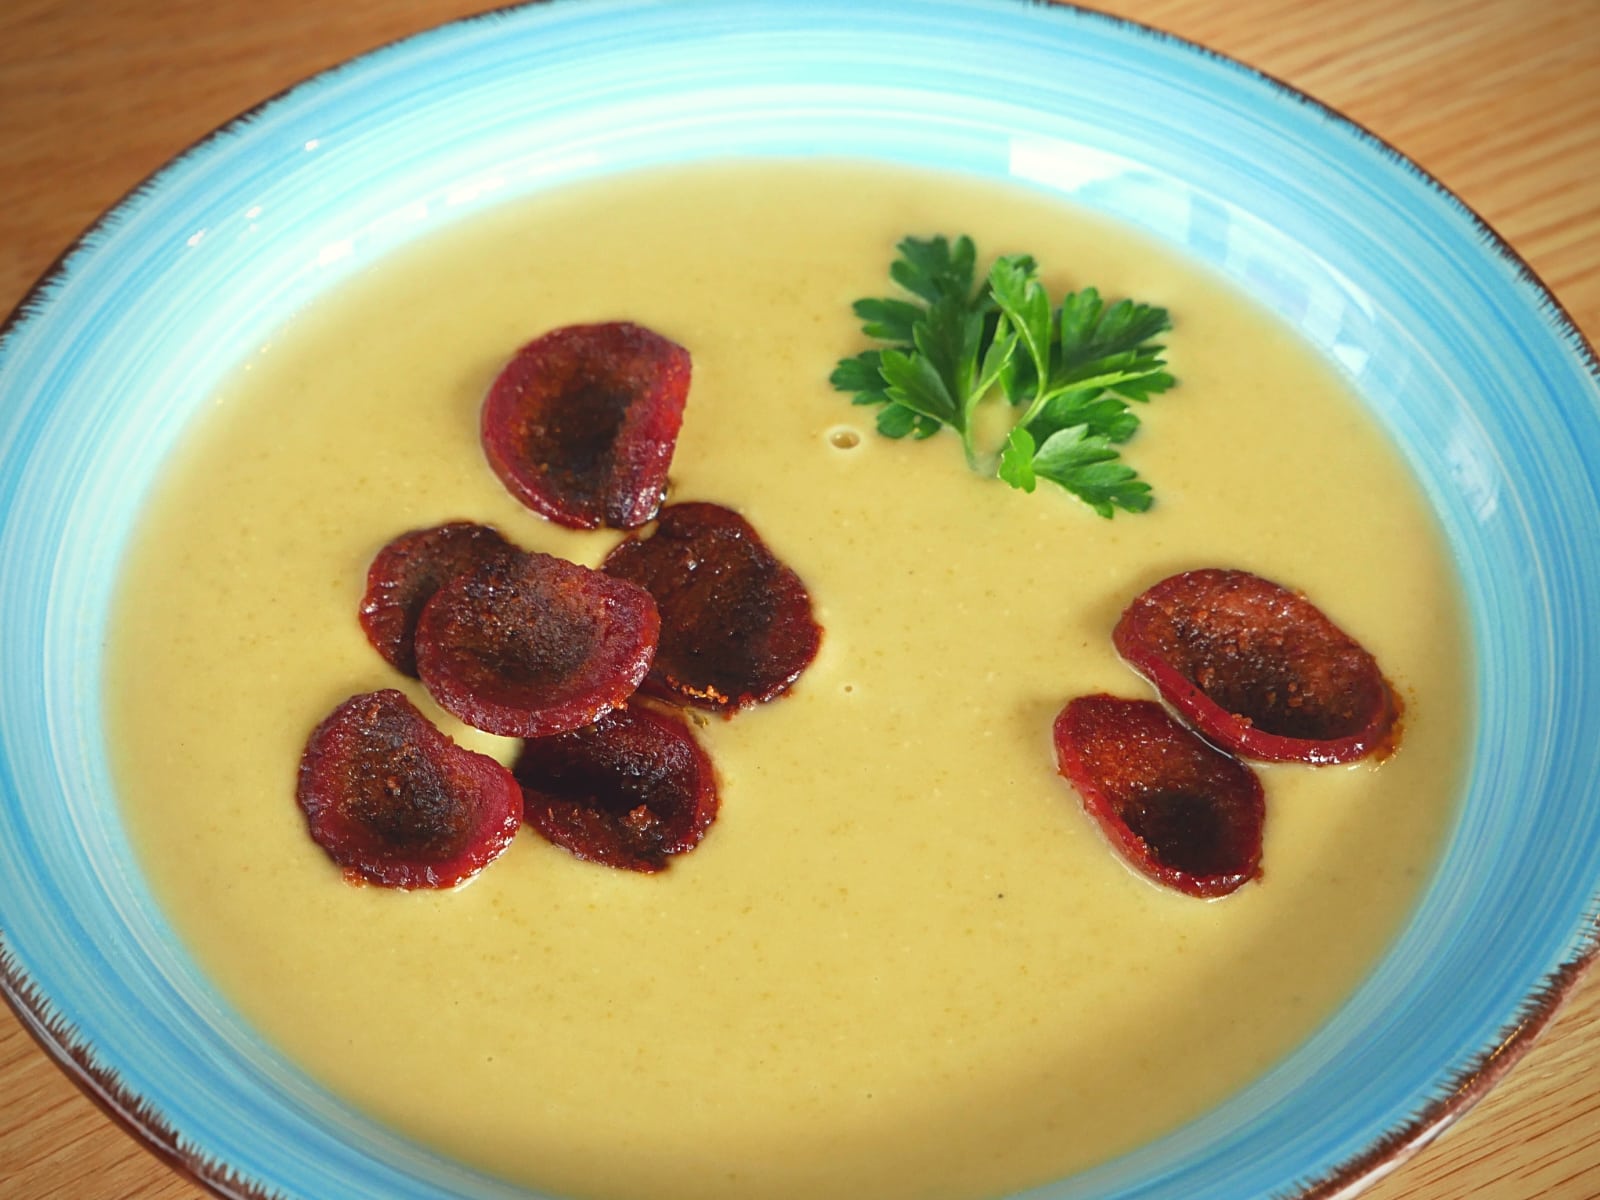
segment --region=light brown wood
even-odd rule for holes
[[[1102,0],[1100,7],[1203,43],[1292,83],[1372,129],[1450,186],[1504,235],[1544,279],[1592,341],[1600,337],[1600,5],[1593,0],[1228,0]],[[0,6],[0,312],[8,311],[81,229],[162,162],[240,110],[330,64],[393,38],[486,7],[471,0],[91,0],[87,3],[5,0]],[[1578,988],[1563,1013],[1498,1090],[1441,1138],[1365,1194],[1372,1200],[1595,1200],[1600,1194],[1600,979],[1599,971]],[[42,1054],[7,1011],[0,1007],[0,1196],[8,1200],[190,1200],[201,1195],[108,1121]]]

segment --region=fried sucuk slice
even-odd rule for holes
[[[446,581],[425,605],[415,633],[419,678],[442,707],[467,723],[488,732],[513,737],[543,737],[584,726],[627,700],[650,669],[659,631],[659,614],[647,590],[545,553],[490,559]]]
[[[712,765],[681,717],[631,703],[578,730],[526,742],[513,770],[524,791],[524,819],[547,839],[581,859],[650,874],[665,868],[669,857],[694,849],[718,813],[718,794]]]
[[[426,602],[447,579],[489,558],[509,557],[522,553],[492,527],[470,522],[454,522],[408,532],[392,540],[379,552],[369,568],[366,590],[359,609],[359,618],[369,640],[386,661],[406,675],[417,678],[414,638],[417,621]]]
[[[1085,808],[1117,850],[1141,873],[1163,885],[1197,897],[1225,896],[1259,875],[1265,807],[1262,787],[1253,769],[1210,745],[1176,720],[1156,701],[1123,699],[1103,694],[1076,698],[1059,713],[1053,729],[1059,771],[1077,790]]]
[[[506,849],[521,825],[523,794],[512,773],[492,758],[460,747],[440,731],[399,691],[388,689],[352,697],[339,706],[310,736],[300,764],[297,795],[312,837],[354,883],[364,881],[396,888],[451,887],[474,875]]]
[[[691,358],[684,348],[641,326],[622,322],[560,327],[523,346],[494,381],[482,409],[481,438],[491,468],[517,499],[552,521],[573,528],[637,528],[653,518],[662,501],[691,377]]]
[[[1213,742],[1232,753],[1262,761],[1296,761],[1319,765],[1346,762],[1374,753],[1385,758],[1394,748],[1400,704],[1371,655],[1300,594],[1243,570],[1203,569],[1170,576],[1136,598],[1123,613],[1112,636],[1117,649],[1187,721]]]
[[[809,595],[798,575],[773,555],[752,527],[738,514],[717,504],[694,502],[665,507],[651,536],[626,539],[606,559],[602,568],[611,575],[639,584],[654,596],[662,617],[661,640],[645,690],[661,697],[709,709],[730,711],[772,699],[786,690],[816,656],[822,632],[813,617]]]

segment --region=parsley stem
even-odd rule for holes
[[[1015,425],[1026,429],[1043,410],[1045,406],[1059,391],[1048,391],[1042,385]]]

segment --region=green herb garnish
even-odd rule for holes
[[[1123,300],[1106,307],[1093,287],[1069,294],[1053,309],[1031,256],[1015,255],[998,258],[981,286],[975,286],[975,247],[970,238],[903,239],[889,274],[912,298],[861,299],[852,306],[868,336],[886,344],[840,361],[829,379],[837,390],[853,394],[853,403],[878,407],[876,427],[883,436],[927,438],[947,426],[959,435],[968,463],[976,471],[1031,493],[1040,478],[1054,481],[1108,518],[1116,508],[1138,513],[1151,507],[1151,488],[1120,460],[1119,446],[1136,432],[1140,418],[1129,406],[1174,386],[1155,337],[1171,327],[1166,309]],[[986,401],[1009,404],[1008,433],[996,447],[979,446],[978,409]]]

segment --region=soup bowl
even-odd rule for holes
[[[1431,1135],[1506,1070],[1595,952],[1600,898],[1600,643],[1590,614],[1600,610],[1600,375],[1592,351],[1520,260],[1446,190],[1359,128],[1270,80],[1176,40],[1085,12],[994,0],[912,0],[891,5],[561,0],[442,27],[321,74],[221,129],[160,172],[101,220],[24,301],[0,341],[0,820],[0,984],[27,1026],[87,1089],[146,1140],[222,1195],[496,1197],[526,1194],[415,1145],[328,1094],[245,1025],[189,957],[145,884],[119,814],[99,707],[106,626],[120,560],[141,505],[178,439],[240,360],[308,302],[397,247],[503,200],[610,173],[708,158],[823,155],[898,163],[1019,183],[1131,224],[1254,293],[1342,371],[1415,473],[1455,557],[1466,602],[1474,660],[1472,761],[1450,834],[1432,878],[1398,938],[1348,1002],[1296,1051],[1213,1111],[1139,1150],[1030,1194],[1054,1200],[1331,1196],[1353,1187]]]

